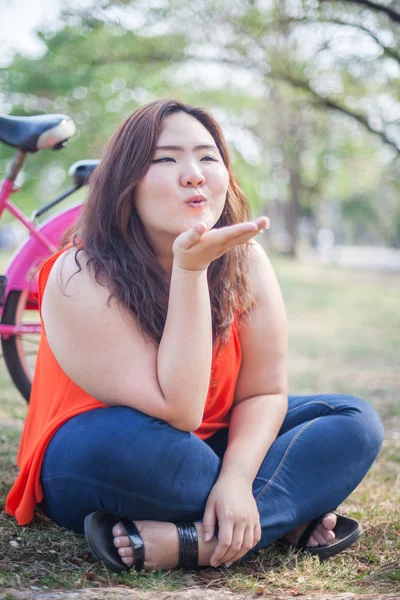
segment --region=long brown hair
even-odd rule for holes
[[[64,237],[60,247],[70,242],[76,247],[75,259],[80,271],[81,267],[78,258],[79,251],[84,250],[89,270],[99,284],[108,286],[110,298],[115,297],[134,314],[144,333],[159,343],[163,333],[168,307],[169,279],[157,260],[156,256],[137,211],[133,200],[136,185],[147,173],[154,155],[156,144],[162,129],[163,119],[173,113],[181,111],[197,119],[211,133],[230,176],[224,209],[215,227],[221,227],[245,221],[250,218],[250,206],[233,173],[228,148],[219,124],[206,110],[171,100],[159,100],[140,107],[122,123],[107,145],[102,160],[90,179],[88,198],[80,218]],[[236,313],[246,313],[254,302],[249,286],[247,274],[247,245],[239,245],[211,263],[208,273],[214,341],[226,342],[231,324]]]

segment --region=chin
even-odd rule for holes
[[[219,219],[209,214],[203,214],[199,213],[201,214],[194,215],[189,218],[185,219],[185,221],[180,232],[181,233],[190,229],[196,225],[197,223],[202,222],[206,224],[208,230],[212,229],[218,221]]]

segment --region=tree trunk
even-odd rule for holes
[[[289,168],[290,180],[290,197],[285,206],[284,212],[285,226],[286,230],[290,237],[290,242],[287,250],[287,254],[292,257],[297,257],[297,248],[298,236],[299,222],[301,214],[300,197],[300,177],[298,171],[292,167]]]

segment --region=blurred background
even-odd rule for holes
[[[105,144],[117,125],[140,104],[166,96],[206,107],[220,120],[230,146],[235,169],[256,214],[265,213],[271,218],[268,247],[289,256],[345,266],[400,271],[400,5],[398,1],[264,0],[201,0],[189,3],[183,0],[0,0],[1,13],[0,26],[0,113],[19,115],[62,112],[72,117],[79,129],[67,148],[59,152],[46,151],[30,156],[24,169],[24,189],[13,199],[28,214],[68,187],[68,167],[78,159],[100,158]],[[6,214],[1,223],[1,246],[14,246],[25,233]],[[0,173],[4,173],[13,150],[2,145],[0,149]]]
[[[0,0],[0,112],[13,115],[65,113],[74,119],[78,131],[62,151],[45,150],[28,156],[23,173],[22,190],[12,198],[28,215],[70,187],[68,167],[77,160],[101,158],[105,144],[121,121],[139,105],[158,98],[175,98],[208,108],[221,123],[230,147],[236,173],[252,205],[254,215],[265,214],[270,217],[271,229],[259,238],[268,251],[281,284],[289,319],[289,383],[291,393],[348,392],[373,401],[384,418],[388,437],[400,441],[400,174],[400,2],[361,0],[199,0],[195,3],[184,0]],[[0,415],[22,422],[27,407],[11,384],[4,365],[0,362]],[[0,273],[4,270],[15,248],[27,232],[5,212],[0,223]],[[0,144],[0,173],[4,173],[14,150]],[[84,200],[87,188],[81,188],[64,205]]]

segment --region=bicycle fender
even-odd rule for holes
[[[52,250],[46,246],[31,233],[29,238],[18,247],[11,259],[6,271],[7,282],[6,284],[5,299],[11,290],[28,290],[33,294],[37,294],[37,273],[40,266],[46,259],[52,255]],[[76,221],[80,214],[82,209],[82,203],[79,203],[48,219],[37,228],[47,238],[54,248],[57,248],[63,233],[69,227]]]

